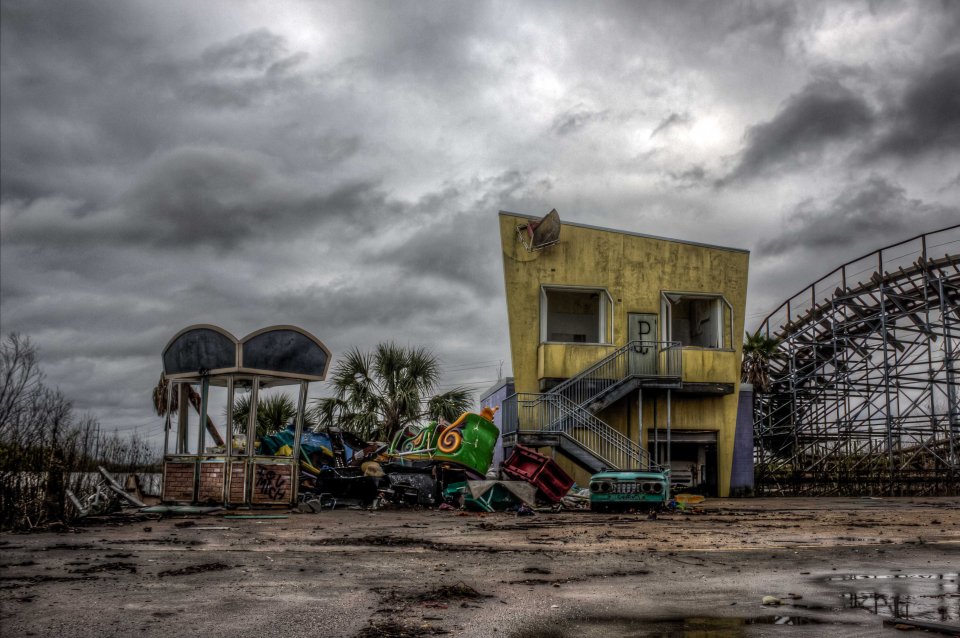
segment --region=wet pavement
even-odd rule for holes
[[[702,514],[669,514],[650,521],[643,515],[603,515],[577,512],[518,518],[514,515],[404,510],[342,510],[277,519],[228,519],[221,515],[139,521],[117,526],[95,524],[72,532],[0,536],[0,627],[3,635],[70,636],[338,636],[366,638],[372,636],[638,637],[863,636],[899,635],[901,631],[882,625],[882,618],[893,614],[960,626],[960,498],[935,499],[757,499],[709,501]],[[780,605],[761,605],[764,596],[775,596]]]

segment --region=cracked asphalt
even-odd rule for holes
[[[194,517],[98,519],[69,531],[0,535],[0,633],[5,636],[260,636],[463,636],[467,637],[652,636],[728,637],[769,636],[890,636],[902,633],[881,621],[892,614],[960,627],[960,497],[924,498],[714,499],[706,502],[701,513],[670,513],[649,521],[644,514],[540,513],[534,517],[427,510],[344,510],[267,519],[225,517],[242,511]],[[777,598],[780,605],[762,605],[765,595]]]

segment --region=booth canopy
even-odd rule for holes
[[[223,328],[213,325],[201,324],[185,328],[175,335],[165,347],[162,354],[164,374],[171,379],[233,374],[247,374],[264,376],[279,380],[295,380],[316,381],[325,379],[330,361],[330,352],[321,341],[301,328],[288,325],[273,326],[256,331],[239,340]]]

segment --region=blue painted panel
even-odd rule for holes
[[[738,490],[743,491],[747,489],[752,490],[754,485],[754,455],[753,432],[753,388],[747,384],[740,387],[734,445],[730,488],[732,494]]]

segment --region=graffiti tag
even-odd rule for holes
[[[257,466],[256,471],[255,490],[270,500],[281,500],[285,499],[287,495],[288,481],[287,476],[274,470],[264,468]]]

